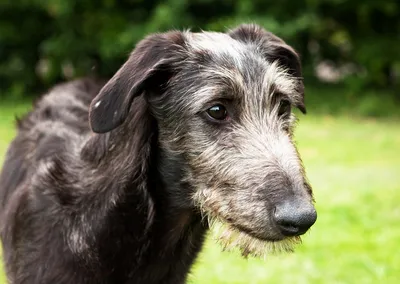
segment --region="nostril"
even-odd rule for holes
[[[296,224],[288,222],[289,221],[283,220],[277,220],[277,225],[278,225],[280,229],[282,234],[285,235],[289,236],[293,235],[297,235],[300,229]]]
[[[311,226],[315,223],[317,216],[316,212],[313,206],[306,206],[300,207],[288,202],[287,202],[282,205],[275,208],[274,213],[275,221],[279,229],[283,235],[288,236],[296,236],[304,234]]]

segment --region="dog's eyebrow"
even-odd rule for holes
[[[213,97],[216,99],[225,100],[229,101],[233,100],[238,97],[235,91],[231,89],[226,89],[222,91],[218,93],[216,93]]]
[[[288,100],[293,103],[295,103],[291,95],[286,92],[286,91],[279,88],[280,87],[275,84],[272,84],[272,86],[270,88],[271,97],[278,99],[284,99]]]
[[[293,105],[301,109],[304,104],[301,100],[301,96],[296,89],[288,88],[283,87],[273,82],[269,88],[269,95],[271,99],[278,100],[283,100],[283,99],[288,101]],[[304,112],[303,109],[302,112]]]
[[[278,88],[275,87],[277,86],[273,86],[271,93],[271,99],[276,101],[279,100],[286,100],[299,109],[304,114],[306,114],[306,109],[304,105],[304,103],[299,100],[298,96],[294,96],[289,94],[285,91],[283,91]]]

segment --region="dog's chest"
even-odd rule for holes
[[[152,242],[152,247],[148,247],[147,253],[143,254],[142,262],[140,264],[138,268],[132,269],[136,272],[129,277],[131,281],[130,284],[139,283],[143,283],[142,279],[148,281],[145,283],[175,283],[173,284],[185,283],[186,278],[191,267],[200,251],[204,240],[204,236],[207,229],[204,225],[199,222],[194,225],[193,224],[189,230],[182,234],[178,241],[170,240],[175,243],[172,246],[162,241],[169,240],[167,236],[155,236],[162,247],[154,246],[154,239]]]

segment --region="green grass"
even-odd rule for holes
[[[209,239],[191,274],[189,283],[357,283],[398,283],[400,275],[400,124],[398,119],[379,120],[354,118],[343,116],[333,117],[320,115],[314,116],[301,116],[296,132],[296,138],[315,194],[318,219],[311,231],[304,236],[302,245],[297,248],[296,253],[270,257],[265,261],[253,259],[245,260],[233,253],[221,252],[219,247]],[[0,161],[14,133],[12,125],[13,113],[22,111],[26,105],[12,107],[0,108]],[[5,283],[5,278],[0,275],[0,283]]]

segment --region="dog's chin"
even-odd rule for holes
[[[248,257],[266,258],[267,255],[294,251],[295,246],[301,243],[301,238],[297,236],[295,237],[282,237],[282,239],[277,239],[261,238],[253,235],[245,231],[226,222],[215,221],[211,224],[211,229],[213,236],[222,247],[226,251],[239,250],[242,256],[247,258]]]

